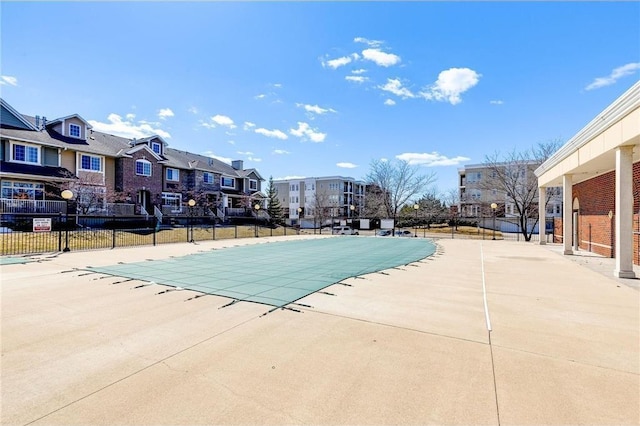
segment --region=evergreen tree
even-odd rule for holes
[[[274,185],[272,175],[269,179],[269,183],[267,189],[267,194],[268,204],[267,211],[271,219],[272,223],[277,224],[283,224],[283,213],[281,205],[278,198],[278,194],[277,190]]]

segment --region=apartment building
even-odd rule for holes
[[[285,220],[290,224],[296,223],[303,219],[347,218],[360,217],[364,211],[365,201],[365,183],[350,177],[334,176],[312,177],[281,180],[274,180],[273,183],[278,192],[279,201],[283,207]]]
[[[497,203],[496,215],[504,217],[517,217],[518,213],[515,205],[504,192],[497,188],[496,181],[497,177],[494,169],[486,164],[470,164],[458,169],[459,181],[459,210],[461,217],[479,217],[492,215],[491,203]],[[541,163],[532,161],[528,163],[515,165],[507,162],[498,166],[503,168],[502,172],[511,175],[521,183],[536,182],[534,171]],[[547,217],[561,216],[562,211],[562,197],[559,193],[553,195],[547,205]],[[538,198],[536,193],[533,198],[536,212]]]
[[[186,201],[193,198],[203,213],[211,213],[223,218],[229,209],[240,208],[265,198],[261,191],[263,179],[256,169],[243,169],[243,161],[237,160],[230,165],[210,157],[171,148],[163,138],[157,135],[139,139],[129,139],[97,131],[78,113],[48,121],[45,117],[22,115],[0,97],[0,208],[2,212],[34,212],[49,213],[62,212],[67,206],[60,196],[63,189],[71,189],[74,195],[73,203],[81,213],[111,214],[116,212],[110,208],[117,205],[118,211],[130,214],[167,214],[184,213]]]

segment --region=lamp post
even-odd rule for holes
[[[190,218],[190,227],[191,237],[189,242],[193,243],[194,241],[193,232],[194,234],[193,223],[194,220],[193,215],[193,207],[195,206],[196,202],[194,199],[190,199],[188,202]]]
[[[490,207],[491,207],[493,215],[493,236],[492,240],[495,240],[496,222],[496,213],[497,205],[494,201],[494,203],[492,203]]]
[[[255,221],[255,237],[259,237],[258,232],[258,214],[261,207],[260,204],[256,203],[254,206],[256,218]]]
[[[300,230],[301,224],[301,214],[303,209],[300,207],[297,208],[298,218],[298,227]]]
[[[418,203],[417,203],[413,206],[415,213],[415,232],[414,237],[417,237],[418,217],[418,211],[420,207]]]
[[[66,204],[65,223],[65,247],[62,252],[70,252],[69,243],[69,234],[68,236],[69,229],[68,224],[69,204],[69,200],[73,198],[73,192],[67,189],[61,192],[61,197],[65,200]]]

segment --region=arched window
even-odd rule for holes
[[[149,161],[141,159],[136,161],[136,173],[137,175],[146,176],[151,176],[152,172],[151,164]]]

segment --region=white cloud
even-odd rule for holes
[[[298,122],[298,129],[290,129],[289,133],[295,136],[311,140],[312,142],[319,143],[324,141],[326,137],[325,133],[318,132],[317,130],[310,127],[308,123],[302,122]]]
[[[233,159],[225,157],[219,156],[214,154],[213,151],[207,151],[202,154],[202,155],[216,159],[228,164],[231,164],[232,160]]]
[[[273,87],[277,88],[281,88],[282,86],[282,84],[280,83],[275,83],[274,82]]]
[[[362,51],[362,55],[365,60],[373,61],[375,63],[380,66],[387,67],[392,66],[400,62],[401,58],[394,54],[383,52],[380,49],[374,48],[370,49],[366,49]]]
[[[243,130],[247,131],[256,126],[256,124],[252,122],[245,121],[243,126]]]
[[[248,157],[249,162],[250,161],[257,162],[261,162],[262,160],[261,158],[251,157],[252,156]]]
[[[264,94],[261,94],[257,95],[253,98],[258,99],[262,99],[266,97],[266,95]]]
[[[196,114],[198,113],[198,109],[194,106],[193,106],[189,108],[188,111],[189,112],[195,115]]]
[[[609,76],[603,77],[595,78],[593,82],[586,87],[585,90],[591,90],[611,85],[616,83],[618,79],[634,73],[640,69],[640,63],[630,63],[617,68],[616,68],[611,72]]]
[[[346,168],[350,169],[357,168],[358,166],[352,163],[348,162],[340,162],[335,164],[337,165],[335,166],[342,168]]]
[[[253,131],[256,133],[261,134],[267,137],[274,138],[276,138],[284,140],[288,139],[288,137],[285,133],[281,131],[276,129],[272,130],[270,130],[263,128],[258,128]]]
[[[462,162],[471,160],[469,158],[460,156],[449,158],[434,151],[431,153],[404,153],[396,156],[396,158],[406,161],[411,165],[422,165],[427,167],[442,166],[451,166],[460,164]]]
[[[290,152],[282,149],[276,149],[271,153],[281,155],[290,154]]]
[[[363,76],[359,76],[347,75],[349,76],[345,76],[345,80],[354,82],[358,83],[362,83],[369,80],[368,77]]]
[[[396,102],[394,100],[390,99],[386,99],[384,103],[384,105],[391,106],[396,105]]]
[[[495,105],[501,105],[505,103],[501,100],[492,100],[491,99],[490,104]]]
[[[159,118],[164,120],[165,119],[168,117],[173,117],[174,115],[173,111],[169,108],[164,108],[159,110],[158,115]]]
[[[132,113],[127,113],[129,114],[125,114],[127,115],[125,116],[128,121],[132,121],[136,116],[136,115]]]
[[[204,120],[199,120],[200,126],[210,129],[212,129],[216,127],[216,125],[212,123],[205,122]]]
[[[327,66],[333,69],[336,69],[342,66],[346,65],[350,63],[354,60],[357,60],[361,57],[357,53],[353,53],[353,54],[330,60],[326,61],[322,61],[323,68]]]
[[[232,145],[235,145],[236,142],[233,140],[229,140],[226,142]]]
[[[373,47],[376,47],[382,45],[383,43],[382,41],[374,40],[370,40],[363,37],[355,37],[353,41],[357,43],[363,43]]]
[[[362,74],[367,72],[367,70],[365,69],[358,69],[356,70],[351,70],[352,74]]]
[[[328,112],[337,113],[335,112],[338,112],[333,109],[329,108],[329,109],[322,108],[317,105],[312,105],[297,103],[296,106],[304,108],[307,112],[314,113],[320,115],[324,114]]]
[[[249,151],[244,152],[242,151],[237,151],[238,154],[243,155],[249,156],[254,155],[254,153]]]
[[[96,131],[107,133],[131,139],[136,138],[142,138],[157,135],[165,139],[172,137],[169,133],[159,128],[155,127],[150,123],[142,121],[135,123],[131,120],[127,119],[123,120],[121,116],[112,112],[107,118],[108,122],[105,123],[93,120],[89,120],[89,122]]]
[[[1,76],[0,77],[0,85],[5,85],[18,86],[18,82],[17,78],[12,76],[7,76],[3,75]]]
[[[409,98],[414,98],[415,96],[410,90],[403,86],[399,79],[392,79],[388,78],[387,83],[383,86],[378,86],[381,90],[389,92],[404,99]]]
[[[232,119],[230,117],[222,115],[216,115],[210,118],[215,123],[222,126],[229,127],[227,128],[233,129],[237,127],[234,123]]]
[[[460,95],[476,85],[482,75],[468,68],[452,68],[439,73],[438,80],[432,85],[427,87],[419,93],[423,97],[428,100],[446,101],[454,105],[458,104],[462,101]]]

